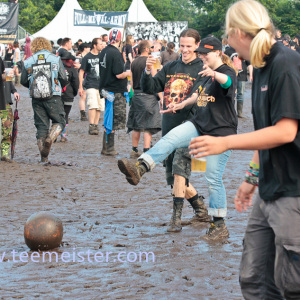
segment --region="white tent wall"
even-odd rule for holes
[[[92,41],[93,38],[98,37],[108,32],[104,28],[96,26],[74,26],[74,9],[83,10],[77,1],[78,0],[65,0],[64,4],[53,20],[42,29],[31,36],[30,35],[31,39],[37,37],[44,37],[49,40],[56,41],[60,38],[70,37],[72,40],[74,44],[79,38],[86,42]]]
[[[157,22],[157,21],[150,12],[143,1],[144,0],[133,0],[128,10],[129,13],[127,22],[136,22],[134,23],[141,22]]]

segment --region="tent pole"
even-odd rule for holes
[[[120,49],[119,49],[122,54],[123,43],[125,31],[126,23],[125,21],[123,28],[122,38],[121,41],[120,45]]]

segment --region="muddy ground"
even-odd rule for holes
[[[238,279],[238,271],[242,248],[242,241],[249,213],[239,213],[234,210],[233,199],[252,155],[252,151],[234,151],[231,156],[224,175],[228,201],[228,216],[226,223],[230,233],[228,243],[218,244],[210,244],[200,239],[208,229],[208,224],[200,226],[186,226],[181,233],[166,234],[166,225],[171,217],[172,209],[171,189],[165,183],[163,166],[159,165],[152,173],[148,173],[137,187],[129,185],[117,167],[117,159],[129,155],[131,146],[130,137],[123,131],[118,132],[116,138],[116,147],[120,154],[116,157],[105,157],[100,155],[102,140],[102,133],[98,136],[88,136],[88,122],[80,122],[77,96],[71,112],[68,139],[67,143],[58,142],[54,145],[49,157],[52,162],[69,162],[72,166],[45,166],[39,163],[39,154],[36,142],[32,108],[27,89],[17,85],[21,98],[19,105],[19,128],[14,163],[1,162],[0,197],[1,205],[0,230],[0,299],[36,299],[170,299],[178,297],[188,299],[242,299]],[[49,263],[49,256],[30,259],[31,252],[24,242],[23,232],[25,223],[31,214],[41,211],[52,212],[62,220],[64,227],[63,246],[56,249],[58,260],[54,255]],[[250,87],[247,85],[244,113],[247,118],[239,119],[239,132],[247,132],[253,129],[250,107]],[[207,203],[208,193],[203,175],[192,174],[191,181],[200,193],[204,195]],[[186,220],[193,216],[193,212],[186,201],[182,218]],[[149,253],[148,262],[141,252],[152,252],[156,257]],[[99,253],[95,262],[94,256],[97,251],[103,252],[103,262]],[[14,262],[12,251],[17,252]],[[77,255],[80,251],[84,261]],[[153,140],[159,140],[160,133]]]

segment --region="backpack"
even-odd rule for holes
[[[33,98],[40,100],[49,100],[53,95],[52,87],[51,70],[51,63],[43,63],[41,64],[36,64],[32,66],[32,73],[33,78],[31,83],[30,92],[30,96]]]
[[[231,58],[231,59],[233,62],[234,67],[236,68],[239,73],[243,71],[242,64],[242,60],[239,58],[237,53],[233,53],[230,58]]]

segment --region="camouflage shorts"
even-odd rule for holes
[[[116,93],[114,94],[115,98],[113,104],[113,130],[116,130],[125,129],[126,121],[126,99],[123,94],[124,93]]]
[[[173,185],[174,183],[174,175],[178,175],[183,177],[189,180],[191,173],[191,157],[189,153],[189,149],[187,148],[179,148],[170,155],[168,157],[164,162],[166,170],[166,176],[167,184],[169,185]]]
[[[2,142],[11,142],[12,129],[13,121],[13,113],[10,105],[8,103],[6,106],[6,110],[1,110],[0,112],[1,124],[1,128]]]

